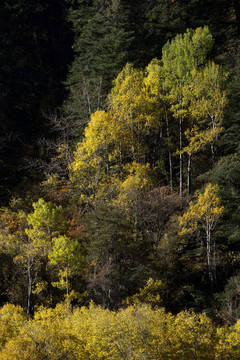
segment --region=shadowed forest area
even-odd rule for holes
[[[0,359],[211,359],[239,359],[238,346],[240,307],[240,80],[240,2],[236,0],[140,0],[44,0],[35,2],[6,0],[0,10],[1,26],[0,75],[0,317],[2,332]],[[60,322],[65,325],[59,331],[56,326]]]

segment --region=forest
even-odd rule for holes
[[[6,0],[0,9],[1,42],[0,61],[0,291],[0,359],[24,360],[31,359],[147,359],[240,359],[240,129],[240,0],[38,0],[33,2]]]

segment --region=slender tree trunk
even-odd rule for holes
[[[27,250],[28,254],[27,259],[27,276],[28,280],[27,297],[27,319],[29,319],[31,311],[32,304],[31,300],[32,294],[32,286],[33,284],[32,271],[31,271],[33,263],[33,251],[32,246],[31,239],[28,235],[27,241],[28,239],[28,245]]]
[[[27,300],[27,319],[29,319],[31,310],[31,303],[32,285],[32,276],[31,271],[32,261],[31,254],[28,258],[27,268],[28,280]]]
[[[214,283],[216,289],[217,284],[217,280],[216,265],[216,242],[214,238],[213,251],[213,271]]]
[[[171,192],[173,192],[173,177],[172,162],[172,155],[170,149],[168,153],[169,157],[169,174],[170,180],[169,178]]]
[[[183,162],[182,145],[182,118],[180,115],[179,120],[179,167],[180,165],[179,174],[179,196],[182,197],[183,189]]]
[[[90,96],[88,91],[86,82],[84,76],[83,78],[83,94],[85,102],[86,109],[88,113],[89,119],[90,119],[92,113],[91,106],[91,101]]]
[[[187,184],[188,198],[190,195],[191,179],[191,159],[192,155],[190,152],[188,155],[188,160],[187,175]]]
[[[211,251],[211,233],[209,221],[207,221],[206,230],[206,236],[207,254],[207,262],[209,277],[211,285],[211,291],[213,294],[214,284],[213,272],[212,265],[212,261],[211,256],[212,258]]]
[[[211,146],[212,158],[212,163],[214,166],[215,162],[215,152],[214,145],[212,142]]]
[[[170,148],[170,138],[169,123],[167,111],[165,106],[165,115],[167,131],[167,138],[168,148],[169,166],[169,181],[171,192],[173,191],[173,177],[172,160],[172,156]]]
[[[133,161],[136,161],[135,151],[134,140],[134,130],[133,121],[132,110],[130,110],[131,126],[131,138],[132,146],[131,144],[132,157]]]
[[[66,293],[67,299],[69,296],[69,288],[68,273],[68,267],[66,267]]]

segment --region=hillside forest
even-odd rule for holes
[[[240,311],[240,2],[236,0],[131,0],[38,0],[33,2],[6,0],[0,9],[1,26],[0,77],[0,319],[1,326],[0,359],[210,359],[239,359]]]

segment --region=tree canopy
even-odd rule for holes
[[[239,248],[239,112],[239,1],[161,0],[134,1],[120,0],[59,0],[31,3],[7,0],[0,9],[2,48],[0,54],[0,172],[0,318],[2,337],[0,344],[0,359],[30,358],[73,359],[150,359],[238,359],[239,313]]]

